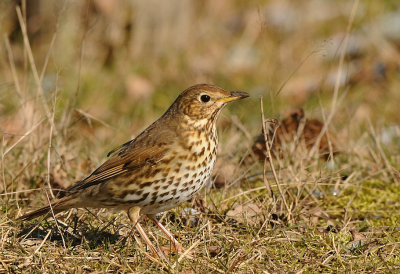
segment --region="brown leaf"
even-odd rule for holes
[[[274,137],[274,141],[271,150],[271,154],[276,157],[282,157],[282,145],[285,143],[295,142],[298,137],[298,141],[303,142],[309,151],[314,145],[324,126],[322,122],[316,119],[306,119],[303,109],[297,109],[289,114],[285,119],[283,119],[279,127],[275,130],[267,129],[267,133],[270,141]],[[321,157],[327,159],[329,155],[329,148],[328,137],[332,144],[332,149],[334,153],[338,153],[332,136],[325,133],[322,137],[319,144],[319,150]],[[260,161],[264,162],[266,152],[266,148],[263,131],[256,139],[252,147],[253,151]]]
[[[354,241],[365,240],[366,238],[366,236],[365,236],[361,233],[356,230],[357,229],[353,229],[350,231],[352,235]]]
[[[214,257],[218,255],[221,251],[221,247],[219,246],[208,246],[207,249],[211,257]]]
[[[359,232],[355,229],[354,228],[350,230],[351,235],[352,233],[353,241],[349,242],[346,246],[350,249],[358,248],[367,244],[371,241],[367,239],[366,236]]]
[[[240,222],[244,223],[248,221],[253,222],[255,222],[257,218],[256,217],[261,213],[261,209],[255,204],[254,203],[250,203],[250,204],[241,205],[237,205],[234,209],[230,210],[226,213],[226,216],[231,217],[235,219]]]

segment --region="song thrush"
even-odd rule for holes
[[[167,236],[177,250],[183,250],[181,246],[161,223],[155,218],[155,214],[168,210],[192,198],[206,183],[210,178],[216,158],[218,141],[216,129],[216,121],[219,113],[227,103],[248,97],[246,92],[229,92],[216,86],[205,84],[200,84],[191,87],[182,92],[166,112],[156,121],[135,138],[108,153],[109,159],[88,176],[67,189],[62,197],[48,205],[20,217],[21,220],[27,220],[53,212],[54,214],[72,208],[112,208],[126,210],[130,219],[135,225],[153,253],[157,253],[138,221],[141,215],[147,215]]]

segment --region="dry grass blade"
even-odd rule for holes
[[[83,116],[90,122],[90,120],[93,120],[98,122],[105,126],[110,128],[114,129],[116,128],[102,120],[97,118],[90,114],[80,109],[76,109],[75,111],[76,111]]]
[[[378,138],[374,128],[373,127],[370,120],[368,120],[369,127],[375,143],[378,150],[378,152],[382,158],[385,166],[386,166],[386,168],[391,175],[392,178],[394,182],[399,183],[400,173],[400,172],[393,167],[389,162],[385,153],[382,148],[380,140]]]
[[[11,69],[12,74],[14,83],[16,88],[16,90],[21,100],[22,100],[23,96],[23,94],[20,86],[18,77],[15,66],[14,58],[10,44],[9,40],[7,36],[4,36],[4,37],[6,48],[8,55],[9,62]]]
[[[287,218],[289,223],[291,223],[291,211],[289,207],[284,193],[282,189],[275,169],[272,158],[271,150],[270,148],[271,142],[269,139],[266,128],[264,112],[263,105],[263,100],[261,96],[260,100],[261,114],[263,128],[265,144],[266,146],[266,159],[267,159],[273,174],[274,179],[283,202],[288,215]],[[267,188],[270,187],[268,180],[266,184]],[[266,179],[266,176],[264,176],[264,179]],[[272,189],[271,192],[272,194]]]
[[[318,147],[320,143],[322,138],[326,133],[331,122],[337,110],[337,103],[339,95],[340,82],[342,78],[344,62],[345,60],[345,53],[348,46],[349,38],[351,30],[358,7],[359,3],[359,0],[354,0],[353,3],[352,8],[347,26],[346,32],[342,47],[341,46],[341,51],[339,60],[339,64],[336,77],[335,82],[332,101],[331,106],[331,110],[328,116],[324,121],[324,125],[320,133],[317,138],[313,147],[309,152],[309,157],[311,157],[318,151]]]
[[[7,149],[5,151],[3,154],[3,157],[9,153],[12,149],[27,137],[35,130],[36,130],[39,125],[43,123],[42,122],[46,119],[43,119],[38,122],[30,129],[24,134],[13,144]]]
[[[52,231],[50,229],[39,246],[34,252],[34,254],[38,253],[46,241],[50,235]]]
[[[55,215],[52,205],[52,204],[47,193],[48,192],[44,192],[46,193],[46,197],[49,205],[50,207],[50,211],[53,218],[55,222],[57,229],[60,234],[62,239],[63,247],[66,248],[66,243],[62,232],[59,226],[56,218]]]
[[[8,196],[7,186],[5,176],[5,170],[4,153],[4,147],[5,149],[4,140],[4,136],[2,137],[1,154],[1,170],[2,174],[3,188],[3,192],[5,192],[0,195],[3,195]]]
[[[16,7],[17,14],[23,35],[24,44],[28,55],[28,57],[33,75],[36,82],[37,87],[39,96],[41,98],[44,109],[48,119],[54,129],[55,130],[57,129],[51,119],[51,115],[49,107],[46,101],[40,78],[37,70],[36,67],[33,55],[28,36],[25,22],[22,16],[20,7]]]
[[[240,253],[238,253],[236,258],[232,263],[228,270],[224,273],[230,273],[234,272],[236,268],[237,268],[239,263],[244,260],[247,256],[242,250]]]
[[[188,258],[194,258],[189,255],[192,250],[198,245],[201,243],[201,240],[198,240],[194,243],[186,250],[185,251],[178,259],[178,263],[180,263],[185,257]]]
[[[49,141],[47,155],[47,178],[47,182],[50,193],[53,199],[55,198],[55,196],[53,192],[50,180],[51,168],[51,152],[52,144],[53,130],[55,111],[56,101],[57,91],[56,89],[54,96],[52,113],[50,126],[49,137]]]

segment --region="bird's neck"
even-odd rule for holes
[[[216,122],[214,118],[215,117],[212,117],[213,119],[206,118],[202,119],[191,119],[190,117],[186,116],[185,116],[182,124],[183,128],[184,131],[193,132],[204,134],[207,136],[212,136],[216,137]]]
[[[210,119],[201,119],[193,120],[187,117],[180,124],[180,135],[179,142],[181,146],[185,148],[190,150],[193,155],[196,155],[204,151],[203,159],[206,159],[208,154],[215,154],[218,143],[218,140],[216,128],[215,121]]]

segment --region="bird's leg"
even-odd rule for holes
[[[173,236],[155,217],[155,215],[147,215],[147,217],[155,223],[168,238],[172,243],[176,251],[182,253],[185,251],[182,246]]]
[[[157,251],[153,244],[151,242],[147,235],[143,229],[139,222],[140,214],[140,207],[135,206],[128,209],[127,213],[130,220],[136,227],[139,233],[146,243],[150,249],[154,257],[161,256],[159,257],[165,258],[164,254],[163,254],[160,256]]]

